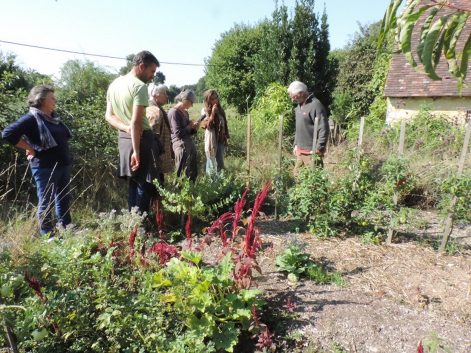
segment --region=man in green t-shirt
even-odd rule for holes
[[[118,144],[120,158],[119,167],[119,176],[129,180],[128,209],[137,206],[141,212],[148,212],[151,199],[156,192],[152,183],[154,179],[158,178],[158,156],[151,129],[145,115],[145,109],[148,105],[149,98],[146,84],[152,80],[159,65],[157,58],[148,51],[142,51],[135,55],[132,68],[129,73],[114,80],[108,88],[107,97],[106,119],[110,125],[119,131]]]

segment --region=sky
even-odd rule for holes
[[[204,59],[210,56],[215,42],[236,24],[254,25],[266,18],[270,18],[275,6],[275,0],[4,0],[0,0],[0,53],[14,53],[20,66],[59,78],[60,68],[68,59],[88,60],[115,73],[126,64],[124,59],[127,55],[144,50],[150,50],[161,63],[160,70],[166,77],[166,84],[179,86],[196,83],[204,74]],[[391,0],[326,0],[315,2],[315,11],[321,15],[325,5],[328,18],[331,48],[336,49],[344,47],[358,29],[358,24],[370,24],[381,19]],[[83,54],[64,53],[4,43],[5,41],[78,52],[116,57],[121,59],[106,59]],[[291,12],[296,0],[283,0]],[[178,65],[178,63],[195,64],[191,65]]]

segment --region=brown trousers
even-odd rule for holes
[[[316,164],[315,165],[320,167],[323,168],[323,157],[321,156],[317,156],[319,157],[316,161],[314,160],[312,155],[298,155],[300,156],[296,156],[296,160],[295,165],[293,172],[293,173],[296,178],[299,174],[301,168],[305,166],[310,167],[314,166],[313,165],[314,162]]]

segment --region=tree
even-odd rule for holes
[[[60,98],[68,97],[72,99],[75,99],[80,102],[88,98],[98,96],[105,96],[109,85],[115,77],[115,75],[89,61],[69,60],[64,64],[60,70],[60,77],[58,84],[60,91],[58,92]]]
[[[52,84],[52,79],[48,76],[40,74],[33,70],[25,70],[15,63],[16,56],[12,54],[3,55],[0,51],[0,129],[2,129],[9,123],[15,120],[26,111],[26,96],[29,91],[34,85],[42,83]]]
[[[135,54],[130,54],[126,56],[126,65],[120,68],[119,73],[121,75],[125,75],[131,70],[133,66],[133,62]]]
[[[270,83],[279,83],[284,85],[288,84],[289,78],[289,67],[287,64],[290,58],[292,46],[291,31],[291,23],[288,14],[287,6],[283,5],[274,10],[271,21],[268,21],[263,24],[265,34],[261,40],[260,50],[255,55],[254,61],[255,63],[255,83],[257,95],[260,95]]]
[[[154,78],[153,82],[156,84],[164,84],[166,79],[165,75],[160,71],[157,71]]]
[[[338,123],[343,123],[347,117],[350,119],[356,119],[363,115],[368,114],[369,108],[375,98],[375,94],[370,89],[370,81],[373,79],[375,63],[377,58],[376,46],[379,30],[380,23],[376,23],[366,27],[360,25],[359,30],[355,35],[353,39],[346,49],[336,52],[334,56],[339,62],[337,81],[334,93],[334,100],[333,113]]]
[[[316,87],[319,77],[319,73],[315,71],[317,63],[316,51],[319,34],[318,20],[313,12],[314,0],[301,0],[296,4],[294,17],[292,23],[292,46],[291,55],[289,61],[290,81],[299,80],[303,82],[312,90]]]
[[[397,13],[404,0],[392,0],[383,19],[378,45],[382,45],[386,37],[392,30],[396,31],[395,41],[413,68],[418,66],[416,59],[421,63],[420,68],[432,79],[437,80],[441,79],[437,74],[435,70],[438,64],[444,57],[447,61],[449,72],[456,78],[461,86],[467,75],[469,57],[471,53],[471,34],[467,30],[467,21],[471,14],[471,9],[464,6],[470,3],[466,0],[456,1],[452,4],[447,1],[439,0],[408,0],[404,10],[399,16]],[[413,33],[420,27],[420,34],[414,54],[413,49]],[[461,42],[465,45],[461,48],[457,44]]]
[[[203,76],[198,81],[195,88],[195,93],[198,101],[202,101],[203,99],[203,93],[208,89],[206,85],[206,78],[207,77]]]
[[[180,88],[175,85],[171,85],[168,87],[167,94],[169,102],[174,102],[175,97],[180,93]]]
[[[294,9],[294,16],[289,17],[287,7],[283,5],[276,8],[272,15],[272,19],[263,24],[265,34],[261,42],[261,47],[255,58],[255,79],[257,95],[263,94],[264,90],[270,83],[277,82],[287,86],[292,80],[299,80],[305,82],[308,86],[325,105],[329,107],[335,80],[335,62],[331,62],[328,57],[330,52],[329,29],[325,7],[319,23],[318,15],[314,14],[314,0],[298,0]]]
[[[264,34],[262,25],[258,25],[254,27],[243,25],[235,25],[232,29],[222,35],[220,39],[215,43],[212,55],[206,62],[206,85],[217,90],[221,99],[227,103],[236,107],[239,113],[245,112],[247,105],[251,105],[256,93],[254,79],[255,66],[254,63],[254,57],[260,47],[261,40]]]

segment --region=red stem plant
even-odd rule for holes
[[[189,249],[191,250],[192,246],[192,236],[191,227],[192,223],[191,220],[191,216],[190,211],[188,211],[187,216],[187,218],[185,226],[185,231],[186,237],[188,244]]]
[[[252,270],[254,269],[261,273],[261,271],[256,260],[256,254],[261,244],[258,230],[255,224],[256,219],[262,205],[271,187],[271,182],[267,182],[256,196],[254,204],[245,234],[244,238],[242,241],[240,250],[237,253],[234,241],[242,228],[239,224],[246,201],[247,189],[235,204],[233,213],[227,212],[220,216],[212,225],[208,230],[208,234],[212,234],[217,230],[219,230],[220,235],[223,246],[223,256],[226,252],[229,244],[235,266],[233,276],[237,286],[240,288],[249,288],[252,280]],[[224,225],[232,220],[232,236],[229,242],[227,239],[227,233],[224,229]]]

